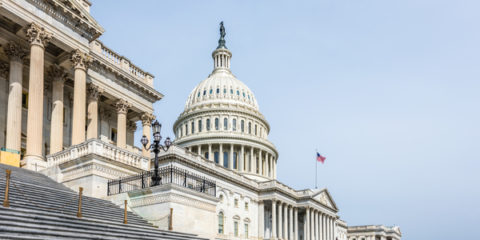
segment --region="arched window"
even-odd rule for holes
[[[213,92],[213,89],[210,89],[209,95],[210,94],[214,93]]]
[[[184,128],[180,127],[180,137],[184,136],[183,135],[183,129]]]
[[[219,152],[214,152],[214,160],[216,164],[219,164]]]
[[[240,92],[237,90],[236,92],[238,96],[240,96]]]
[[[224,118],[224,123],[223,121],[224,129],[225,130],[229,129],[228,128],[228,119],[226,118]]]
[[[198,92],[198,96],[199,98],[201,93],[199,92]]]
[[[233,119],[232,122],[232,130],[235,131],[236,131],[236,123],[237,125],[236,119]]]
[[[218,94],[220,93],[220,89],[218,87],[216,90],[217,95]]]
[[[198,120],[198,131],[201,132],[202,132],[202,120]]]
[[[186,122],[185,127],[185,132],[187,136],[188,134],[188,125]]]
[[[255,129],[254,127],[255,135],[257,135],[257,125],[255,123]]]
[[[219,119],[217,118],[215,118],[215,130],[219,130]]]
[[[203,95],[206,95],[206,90],[204,90],[203,93]]]
[[[191,133],[194,134],[194,121],[192,121],[191,126]]]
[[[223,234],[224,232],[224,217],[223,212],[220,212],[218,215],[218,232],[219,234]]]
[[[241,131],[243,134],[244,130],[244,120],[241,120]]]
[[[223,160],[224,158],[223,162],[223,166],[226,168],[228,168],[228,163],[229,159],[228,152],[225,151],[223,154]]]
[[[248,133],[251,134],[251,122],[249,122],[248,125]]]

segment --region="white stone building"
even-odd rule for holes
[[[211,239],[228,239],[361,240],[370,236],[380,240],[401,239],[398,226],[391,229],[384,226],[350,227],[337,216],[339,210],[327,189],[295,190],[276,180],[276,167],[279,162],[279,152],[268,139],[270,126],[260,111],[253,92],[233,75],[230,69],[231,53],[225,45],[224,34],[220,39],[218,48],[213,52],[214,69],[210,76],[195,87],[186,102],[185,109],[174,124],[175,145],[159,156],[162,180],[161,186],[150,187],[151,152],[134,147],[134,133],[137,128],[137,122],[141,122],[143,134],[150,139],[153,116],[153,104],[164,96],[153,88],[153,76],[96,40],[104,31],[89,13],[90,4],[89,0],[0,0],[0,91],[0,144],[4,150],[21,153],[21,167],[41,172],[75,190],[83,186],[85,195],[109,199],[120,204],[127,200],[130,209],[161,228],[198,234]]]

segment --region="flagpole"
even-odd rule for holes
[[[318,163],[318,161],[315,157],[315,189],[317,189],[317,181],[318,183],[317,178],[318,173],[317,169]],[[318,151],[316,148],[316,153],[317,155]]]

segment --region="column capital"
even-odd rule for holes
[[[142,126],[149,126],[151,125],[153,120],[155,120],[156,116],[152,114],[154,113],[148,113],[146,112],[142,114],[141,118],[142,122]]]
[[[77,49],[71,52],[71,57],[70,59],[73,64],[74,69],[81,69],[86,71],[89,65],[92,61],[92,58],[88,54],[81,51]]]
[[[54,64],[53,66],[52,64],[48,70],[48,77],[52,79],[54,81],[58,81],[63,83],[66,79],[68,75],[64,68],[58,65]]]
[[[5,53],[11,61],[16,61],[23,62],[23,61],[27,55],[27,50],[16,43],[12,41],[8,42],[4,48],[3,48]]]
[[[126,114],[131,106],[131,105],[128,101],[121,99],[117,101],[115,105],[116,107],[117,113],[122,114]]]
[[[9,64],[5,62],[0,62],[0,77],[8,78],[9,70]]]
[[[35,23],[31,23],[26,30],[26,35],[30,44],[33,45],[37,45],[43,48],[48,44],[52,37],[52,35],[50,32],[46,31],[44,27],[42,27]]]
[[[104,91],[103,89],[96,85],[92,83],[90,83],[87,88],[88,92],[88,97],[90,100],[94,100],[96,101]]]

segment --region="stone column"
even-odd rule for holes
[[[9,90],[7,110],[6,139],[6,148],[9,149],[19,151],[21,150],[21,141],[22,107],[22,93],[23,75],[22,77],[23,69],[23,60],[27,54],[25,49],[13,42],[9,42],[4,49],[4,51],[10,60],[9,65]]]
[[[283,220],[284,228],[283,226],[284,234],[284,239],[288,239],[288,231],[289,233],[288,224],[288,207],[286,203],[285,202],[283,209],[284,216]]]
[[[322,224],[323,232],[322,230],[323,239],[326,240],[327,240],[327,222],[326,224],[327,218],[325,214],[323,214],[322,217]]]
[[[64,101],[64,82],[67,76],[65,69],[57,65],[52,65],[49,71],[49,75],[52,80],[52,111],[50,133],[50,154],[62,151],[63,149],[63,133]]]
[[[331,240],[330,224],[330,217],[328,216],[326,216],[326,226],[327,240]]]
[[[259,149],[258,152],[257,157],[258,155],[257,159],[258,157],[258,165],[259,175],[262,175],[263,177],[263,171],[262,156],[262,150]]]
[[[234,153],[233,155],[234,149],[234,145],[232,144],[230,144],[230,149],[229,160],[228,165],[229,169],[233,169],[232,170],[234,169],[233,161]],[[238,161],[237,159],[237,163],[238,165]]]
[[[155,116],[151,113],[150,113],[144,112],[141,117],[142,123],[142,127],[143,135],[147,138],[149,143],[151,143],[151,136],[152,138],[151,128],[152,122],[155,118]],[[142,155],[147,158],[150,159],[150,151],[142,147]]]
[[[277,173],[276,170],[277,172],[276,165],[276,159],[274,158],[272,158],[273,168],[272,172],[273,170],[273,178],[276,179],[276,175]]]
[[[209,161],[213,161],[212,150],[212,144],[208,144],[208,159]]]
[[[197,148],[197,154],[201,156],[201,145],[198,145]]]
[[[276,239],[277,235],[277,226],[276,228],[277,222],[277,218],[276,213],[277,209],[276,205],[276,201],[274,198],[272,201],[272,234],[271,238],[274,239]]]
[[[264,237],[264,231],[265,233],[264,224],[264,220],[265,222],[264,215],[264,202],[260,200],[259,202],[258,219],[258,235],[259,239],[263,239]]]
[[[85,53],[84,53],[79,50],[72,51],[71,59],[74,69],[74,90],[73,109],[72,132],[72,145],[80,144],[85,141],[86,102],[86,74],[87,68],[92,59]]]
[[[122,99],[118,101],[117,101],[116,105],[117,115],[117,141],[116,145],[121,148],[126,148],[126,123],[128,108],[132,107],[131,106],[128,102]]]
[[[293,240],[298,240],[298,234],[299,236],[298,227],[298,209],[296,206],[294,209],[294,235]]]
[[[251,172],[255,174],[256,172],[256,162],[254,156],[254,149],[252,146],[250,149],[250,160],[251,168]]]
[[[87,112],[88,110],[87,119],[87,139],[97,139],[98,137],[98,99],[99,97],[103,92],[104,91],[97,86],[92,84],[89,84],[88,89],[88,105]]]
[[[289,239],[292,240],[293,240],[293,206],[291,207],[289,207]]]
[[[223,144],[220,143],[219,146],[219,164],[222,166],[224,166],[224,159],[223,148]]]
[[[314,217],[315,211],[313,208],[310,215],[311,219],[310,230],[310,238],[313,240],[315,240],[315,224]]]
[[[27,30],[26,35],[30,43],[30,58],[29,81],[29,105],[28,107],[26,153],[25,159],[26,168],[32,170],[39,170],[39,167],[46,167],[42,151],[43,129],[43,114],[44,78],[44,48],[51,38],[51,34],[43,28],[32,22]]]
[[[310,213],[310,210],[307,206],[305,216],[304,215],[305,220],[304,222],[305,226],[305,230],[304,235],[305,240],[310,240],[310,215],[309,217]]]
[[[244,159],[244,145],[241,145],[240,154],[238,157],[238,161],[239,165],[238,170],[239,168],[239,172],[243,172],[245,167],[243,166],[245,166]]]
[[[283,239],[283,207],[283,203],[281,202],[279,202],[278,207],[278,237],[279,239]]]

